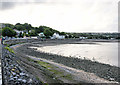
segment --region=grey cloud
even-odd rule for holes
[[[18,2],[17,0],[14,2],[15,1],[10,2],[4,1],[5,2],[0,2],[0,10],[5,10],[13,8],[18,5],[25,4],[23,5],[27,4],[34,3],[40,4],[38,3],[45,3],[47,1],[45,0],[33,0],[29,1],[31,0],[26,0]]]
[[[1,10],[9,9],[15,6],[16,2],[0,2],[0,6],[1,4],[0,9]]]

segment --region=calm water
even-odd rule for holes
[[[97,42],[97,44],[65,44],[53,46],[49,46],[41,47],[37,48],[38,51],[41,51],[55,54],[67,56],[65,57],[75,57],[83,59],[89,59],[93,61],[96,61],[107,64],[118,66],[118,43],[116,42],[109,43],[99,42],[101,43]]]

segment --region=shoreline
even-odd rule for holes
[[[87,45],[100,46],[101,47],[101,45],[106,45],[106,44],[109,44],[107,46],[108,46],[112,44],[114,45],[115,44],[115,46],[119,47],[117,45],[119,44],[116,42],[113,43],[113,42],[109,42],[109,43],[105,42],[102,43],[102,42],[80,42],[79,40],[78,42],[72,42],[72,43],[70,42],[70,43],[66,43],[64,44],[62,43],[62,44],[57,44],[54,42],[54,44],[51,44],[51,43],[47,44],[44,43],[44,45],[42,43],[41,44],[33,43],[36,44],[35,46],[31,46],[28,48],[34,49],[39,52],[39,51],[44,53],[53,54],[53,55],[59,55],[59,56],[63,56],[63,57],[74,57],[74,58],[78,58],[78,59],[86,59],[86,60],[91,60],[92,62],[98,62],[103,64],[108,64],[112,66],[115,66],[120,68],[118,65],[118,63],[116,63],[116,62],[119,62],[116,60],[116,62],[110,62],[110,61],[106,62],[108,59],[110,59],[110,58],[107,58],[107,59],[106,58],[104,58],[104,56],[110,56],[111,57],[110,55],[104,55],[104,56],[103,55],[91,55],[95,57],[89,57],[90,55],[85,56],[85,53],[83,53],[81,54],[81,52],[83,52],[81,47],[78,48],[81,48],[80,50],[75,47],[80,45],[80,46],[83,46],[84,44],[87,44]],[[95,56],[103,56],[102,58],[104,59],[101,60],[99,60]],[[73,51],[69,50],[69,49],[65,49],[69,47],[70,49],[72,49]],[[80,52],[80,54],[79,53],[77,53],[77,55],[75,53],[76,52],[76,49],[77,49],[77,52]],[[93,51],[92,53],[94,53],[94,50],[91,50],[91,51],[89,50],[90,52]],[[112,57],[115,58],[115,55],[113,56]],[[114,51],[113,49],[111,52]],[[96,52],[98,53],[98,51],[95,51]],[[71,53],[71,52],[74,52],[74,53]],[[74,47],[73,45],[75,45]],[[114,47],[113,45],[112,47]],[[105,48],[106,50],[107,48]],[[115,51],[117,51],[116,49]],[[103,53],[104,51],[102,51]],[[110,44],[110,43],[112,43]],[[72,45],[72,44],[74,44]],[[77,44],[79,44],[77,45]],[[98,49],[98,50],[100,50]],[[75,52],[74,51],[75,50]],[[66,53],[66,52],[68,52]],[[118,56],[116,55],[118,57]],[[76,45],[75,45],[76,44]],[[83,45],[82,44],[83,44]],[[72,46],[72,47],[71,46]],[[89,49],[89,48],[88,48]],[[84,49],[85,50],[85,49]],[[102,49],[101,49],[102,50]],[[67,51],[68,50],[68,51]],[[116,52],[117,53],[117,52]],[[70,53],[70,54],[69,53]],[[109,53],[108,53],[109,54]],[[105,59],[106,59],[106,60]],[[112,59],[111,60],[112,60]]]
[[[36,44],[40,44],[44,46],[51,45],[66,44],[64,43],[68,44],[65,42],[60,43],[62,42],[55,43],[58,41],[51,41],[53,42],[45,41],[40,42],[42,41],[38,42],[33,42],[32,44],[28,43],[30,44],[26,44],[18,48],[17,49],[18,52],[22,52],[21,51],[27,55],[27,54],[33,56],[47,59],[48,60],[52,60],[54,62],[63,64],[69,67],[75,68],[77,69],[84,70],[86,72],[94,73],[96,75],[100,77],[111,81],[115,81],[120,82],[119,77],[120,79],[120,76],[118,76],[118,72],[120,71],[120,68],[115,66],[112,66],[108,64],[104,64],[97,62],[93,62],[89,60],[83,60],[75,58],[66,57],[58,55],[50,54],[51,53],[36,52],[36,49],[31,49],[27,47],[32,46],[37,46],[35,47],[39,46]],[[70,63],[67,63],[68,62]]]

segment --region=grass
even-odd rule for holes
[[[18,43],[9,44],[5,43],[4,46],[5,44],[8,48],[9,47],[13,45],[22,44],[26,42],[20,42]]]
[[[14,50],[8,47],[5,47],[5,49],[12,53],[16,53],[13,51]]]
[[[64,73],[60,71],[55,69],[55,68],[59,68],[57,67],[56,67],[46,62],[40,61],[37,60],[37,61],[30,58],[26,58],[30,61],[36,63],[40,65],[46,69],[50,72],[52,72],[52,76],[57,76],[60,78],[64,78],[70,80],[72,80],[72,76],[73,75],[69,74],[64,75]],[[57,78],[58,77],[56,77],[56,78]]]
[[[10,45],[5,43],[4,45],[8,47],[10,47]]]
[[[50,64],[42,61],[38,61],[36,62],[46,68],[53,68]]]
[[[70,74],[66,74],[68,75],[60,76],[66,79],[72,80],[72,75]]]
[[[34,60],[30,58],[27,58],[28,61],[34,62]]]

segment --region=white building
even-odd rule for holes
[[[81,39],[87,39],[87,37],[78,37]]]
[[[38,34],[40,38],[41,37],[45,37],[44,33],[43,32]]]
[[[50,38],[53,39],[65,39],[65,36],[63,35],[59,35],[58,33],[54,33],[52,37]]]
[[[17,34],[20,34],[20,32],[24,33],[22,32],[24,31],[20,31],[15,29],[13,30],[16,31]]]

